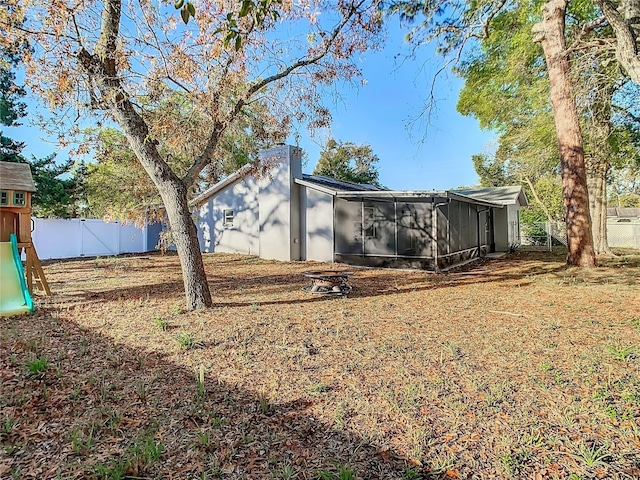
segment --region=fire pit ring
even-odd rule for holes
[[[312,284],[304,287],[302,290],[308,293],[328,295],[346,295],[353,289],[348,283],[348,277],[354,273],[350,271],[328,270],[320,270],[318,271],[311,271],[303,272],[304,276],[311,279]]]

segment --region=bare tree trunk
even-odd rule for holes
[[[610,167],[607,162],[598,161],[594,158],[588,157],[586,161],[587,173],[587,180],[591,217],[593,221],[593,237],[594,249],[597,254],[605,253],[610,254],[612,253],[608,245],[606,220],[607,216],[607,193],[606,178]]]
[[[541,208],[545,214],[549,223],[553,222],[554,220],[551,215],[546,205],[542,201],[539,197],[532,181],[527,177],[525,177],[524,180],[529,187],[536,202]]]
[[[637,24],[640,17],[640,2],[633,0],[623,0],[622,5],[624,12],[624,16],[619,12],[611,1],[607,0],[596,0],[597,3],[613,30],[617,40],[616,49],[616,57],[621,67],[635,83],[640,84],[640,61],[634,28]]]
[[[587,187],[583,145],[577,109],[573,93],[569,61],[566,55],[566,48],[564,35],[565,27],[565,14],[568,0],[548,0],[543,7],[543,20],[534,26],[534,39],[542,44],[550,82],[550,91],[559,146],[565,215],[567,230],[568,251],[567,264],[585,267],[595,267],[596,261],[593,246]]]
[[[144,120],[135,109],[129,97],[125,92],[117,72],[116,49],[121,11],[121,0],[106,0],[103,6],[100,36],[93,55],[82,47],[77,55],[88,81],[88,91],[92,93],[92,99],[99,108],[108,109],[114,119],[120,126],[137,158],[159,191],[164,204],[182,268],[187,309],[211,307],[212,301],[198,240],[197,231],[189,210],[186,185],[172,170],[161,156]]]
[[[129,101],[121,99],[115,107],[111,109],[115,119],[122,129],[139,161],[156,186],[164,204],[169,222],[172,236],[181,263],[186,300],[186,309],[204,308],[212,306],[212,300],[207,280],[195,225],[188,204],[188,193],[187,188],[161,157],[154,142],[150,140],[147,124],[139,116]]]
[[[161,157],[154,143],[149,140],[148,128],[129,102],[122,100],[116,108],[112,109],[115,119],[122,129],[139,161],[156,186],[161,197],[166,211],[172,236],[181,263],[186,300],[186,309],[204,308],[212,306],[212,300],[207,280],[195,225],[188,204],[188,192],[184,183],[175,174]]]

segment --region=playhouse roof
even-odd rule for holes
[[[0,188],[5,189],[32,192],[36,192],[36,189],[31,172],[30,166],[26,163],[4,162],[0,162]]]

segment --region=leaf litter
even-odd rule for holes
[[[640,348],[640,256],[605,258],[601,268],[585,271],[566,267],[558,255],[519,253],[502,260],[481,262],[447,274],[358,268],[350,281],[354,288],[348,298],[315,296],[302,292],[307,281],[301,272],[326,267],[310,262],[278,262],[231,254],[204,255],[215,308],[184,312],[180,267],[176,255],[149,255],[47,262],[44,268],[54,296],[36,296],[38,310],[32,315],[0,319],[0,478],[160,478],[299,479],[338,478],[346,472],[363,479],[454,478],[637,478],[640,474],[640,359],[630,353]]]

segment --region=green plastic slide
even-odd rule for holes
[[[26,285],[25,277],[19,252],[17,246],[17,240],[15,234],[11,234],[10,242],[0,242],[0,316],[9,316],[34,311],[33,301]]]

